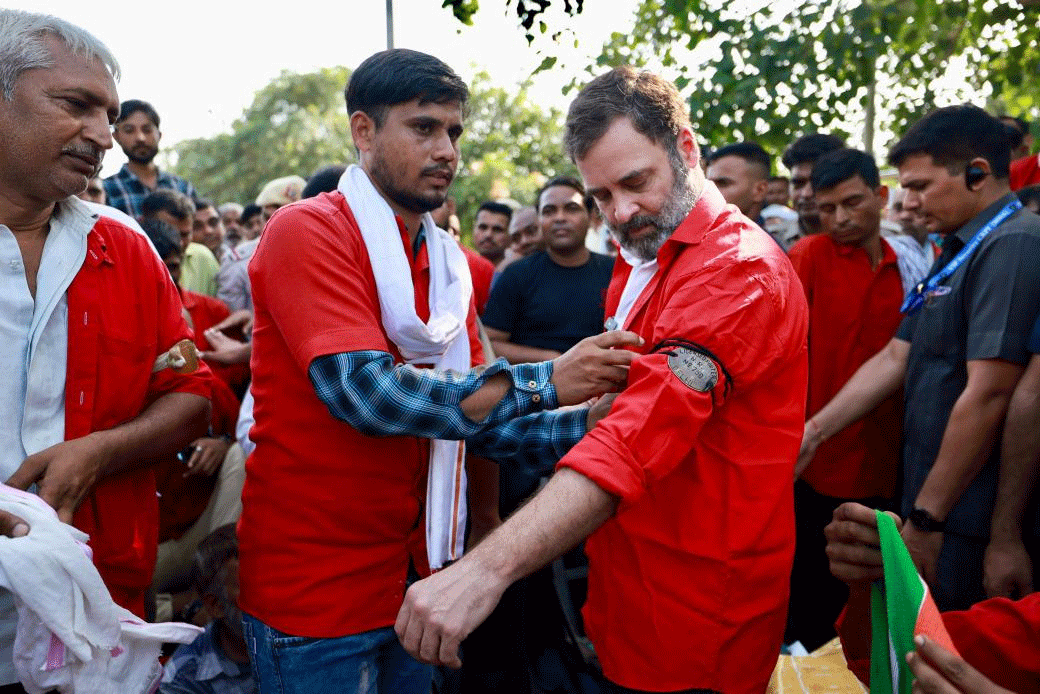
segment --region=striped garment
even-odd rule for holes
[[[872,588],[871,604],[872,612],[871,694],[910,694],[913,680],[906,659],[907,654],[916,649],[913,640],[916,635],[922,634],[952,652],[957,653],[925,581],[919,575],[892,517],[881,511],[876,511],[884,569],[884,579],[876,582]]]

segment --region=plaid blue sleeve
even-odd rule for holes
[[[515,467],[521,467],[536,476],[550,475],[557,462],[587,433],[587,408],[537,413],[515,419],[484,430],[467,439],[468,450],[477,455]]]
[[[472,436],[487,428],[527,414],[557,407],[556,391],[551,382],[552,362],[510,365],[502,358],[488,366],[462,372],[422,369],[409,365],[395,365],[392,356],[386,352],[367,350],[321,356],[311,362],[308,373],[316,393],[334,417],[348,423],[367,436],[409,435],[421,437],[459,440]],[[480,422],[471,421],[462,411],[460,403],[497,373],[508,373],[514,385],[486,419]]]

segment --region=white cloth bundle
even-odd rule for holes
[[[470,366],[470,347],[466,322],[473,290],[467,260],[453,237],[437,227],[427,212],[422,218],[430,265],[429,320],[424,323],[416,314],[412,276],[393,211],[377,191],[362,168],[353,164],[343,173],[338,186],[359,225],[374,273],[384,329],[407,363],[433,363],[437,370],[467,371]],[[457,559],[463,553],[466,516],[466,479],[464,463],[465,446],[462,441],[434,440],[431,444],[426,511],[427,551],[431,569],[439,569],[448,561]]]
[[[27,521],[31,531],[21,538],[0,537],[0,585],[13,593],[18,616],[14,650],[15,669],[28,694],[39,694],[55,689],[64,693],[119,692],[123,694],[152,693],[157,688],[162,671],[157,659],[163,642],[190,643],[202,630],[189,624],[148,624],[114,603],[91,560],[86,534],[60,521],[52,508],[35,495],[0,484],[0,508]]]

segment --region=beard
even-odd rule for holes
[[[391,172],[391,168],[381,156],[373,157],[369,175],[376,187],[385,194],[388,198],[401,207],[412,212],[419,213],[431,212],[442,206],[447,198],[447,186],[442,193],[422,194],[416,191],[404,188]],[[449,167],[437,166],[432,166],[422,170],[421,175],[427,175],[439,172],[447,173],[450,181],[455,174]]]
[[[129,160],[135,163],[145,165],[150,164],[157,155],[158,151],[158,147],[150,147],[146,145],[140,145],[128,150],[123,150]]]
[[[659,250],[692,210],[698,198],[688,181],[689,168],[676,151],[671,151],[669,156],[673,177],[673,185],[665,204],[656,215],[638,215],[617,226],[608,226],[611,234],[622,247],[642,260],[648,262],[655,259]],[[637,239],[631,237],[631,233],[647,226],[653,229]]]

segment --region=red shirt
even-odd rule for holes
[[[883,257],[875,271],[866,252],[861,248],[835,242],[829,235],[821,234],[800,239],[788,253],[805,291],[810,310],[809,335],[809,377],[808,413],[812,416],[832,399],[861,365],[882,349],[894,335],[902,319],[900,308],[904,296],[895,251],[882,239]],[[802,476],[818,493],[835,498],[858,499],[877,496],[891,498],[894,494],[899,463],[902,422],[902,393],[901,389],[864,417],[822,443]]]
[[[794,546],[793,469],[801,440],[807,376],[805,299],[788,259],[764,232],[726,204],[714,185],[707,185],[695,207],[658,254],[660,269],[633,306],[629,328],[643,336],[647,353],[632,364],[627,385],[607,417],[564,457],[559,466],[573,468],[621,500],[616,514],[586,540],[590,565],[585,624],[608,678],[625,687],[645,690],[712,689],[733,694],[764,692],[777,659],[783,635]],[[669,366],[669,356],[651,348],[667,339],[687,340],[713,354],[719,380],[709,393],[687,386]],[[630,267],[619,260],[607,295],[606,316],[614,315]],[[733,377],[728,393],[723,368]]]
[[[941,615],[955,647],[967,662],[999,686],[1020,694],[1040,691],[1040,593],[1033,593],[1018,601],[996,598],[983,601],[964,611],[950,611]],[[849,669],[863,682],[869,684],[870,667],[869,652],[865,658],[848,660]],[[871,629],[869,624],[847,624],[844,612],[837,624],[839,635],[847,634],[849,629]]]
[[[421,550],[429,441],[408,436],[366,437],[343,421],[335,419],[315,393],[307,373],[310,363],[321,355],[373,349],[401,357],[383,329],[375,281],[364,241],[342,194],[333,192],[285,206],[270,219],[249,267],[255,310],[252,361],[255,424],[249,436],[257,445],[247,462],[242,515],[239,523],[241,608],[274,628],[301,637],[341,637],[393,624],[403,598],[410,546]],[[429,263],[425,244],[414,258],[404,229],[401,238],[411,265],[417,315],[428,319]],[[472,303],[469,324],[474,361],[481,360]]]
[[[217,481],[217,475],[192,475],[185,478],[186,462],[172,456],[156,466],[156,482],[159,495],[159,542],[181,537],[201,515],[207,506]],[[214,364],[209,365],[214,375],[212,382],[210,429],[214,436],[229,435],[233,436],[241,403],[229,385],[230,379],[238,381],[243,377],[248,381],[248,368],[245,364],[228,366]],[[211,348],[203,334],[205,330],[227,317],[230,313],[225,304],[219,300],[181,288],[180,293],[184,308],[189,314],[194,333],[194,343],[199,350],[207,350]]]
[[[68,351],[66,385],[65,438],[69,440],[114,427],[134,418],[161,396],[175,391],[210,397],[210,374],[205,365],[192,375],[180,375],[168,369],[152,374],[152,366],[156,356],[191,334],[181,315],[181,302],[171,277],[144,237],[102,216],[88,235],[86,259],[67,292],[68,308]],[[156,556],[158,520],[155,480],[152,468],[141,468],[106,477],[96,484],[74,515],[74,525],[89,534],[94,562],[115,601],[143,617],[143,594],[151,582]]]
[[[1040,155],[1032,154],[1016,160],[1011,163],[1009,181],[1012,192],[1031,185],[1040,184]]]
[[[463,244],[459,245],[466,257],[471,274],[477,314],[482,314],[488,299],[495,270],[495,266],[485,258]]]

